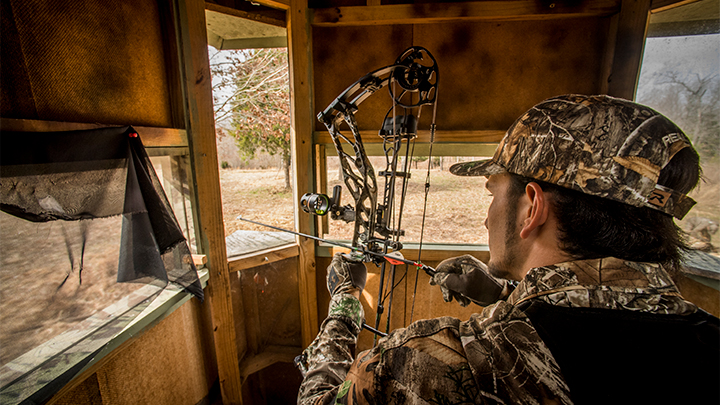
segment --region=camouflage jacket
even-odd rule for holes
[[[362,308],[353,296],[333,297],[328,318],[324,321],[319,335],[307,351],[309,370],[300,388],[298,404],[364,403],[375,404],[508,404],[571,403],[569,388],[551,352],[540,338],[527,317],[517,306],[528,300],[541,300],[552,305],[567,307],[601,308],[681,315],[693,313],[697,309],[695,305],[682,299],[667,273],[657,264],[627,262],[611,258],[571,262],[531,269],[507,300],[490,305],[464,322],[450,317],[417,321],[406,328],[393,331],[389,336],[380,340],[376,348],[360,353],[353,362],[348,346],[355,343],[362,317]]]

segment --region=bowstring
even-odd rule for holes
[[[424,203],[421,226],[421,232],[418,250],[418,255],[417,262],[420,263],[421,259],[424,232],[424,228],[426,216],[427,203],[430,186],[430,170],[432,162],[432,155],[435,136],[436,124],[437,100],[437,86],[435,89],[435,101],[433,105],[433,113],[430,134],[430,141],[428,161],[428,166],[426,174],[426,179],[424,193]],[[414,311],[420,267],[416,267],[416,271],[410,317],[410,324],[413,321]]]
[[[432,159],[432,152],[434,140],[434,133],[436,110],[436,103],[433,104],[433,120],[431,126],[431,136],[428,160],[428,168],[426,176],[424,195],[424,203],[421,227],[421,232],[418,251],[418,264],[422,253],[422,247],[424,235],[424,228],[426,216],[427,202],[429,193],[430,177],[430,170]],[[409,184],[409,179],[405,178],[403,184],[398,215],[397,227],[393,221],[393,228],[400,230],[402,214]],[[404,172],[409,174],[410,162],[414,156],[415,142],[415,138],[412,141],[408,140],[404,166]],[[381,305],[384,305],[385,301],[388,297],[392,297],[392,292],[406,279],[409,269],[407,264],[402,276],[397,282],[391,280],[391,288],[385,295],[381,297]],[[414,307],[420,268],[416,266],[416,273],[411,310],[410,323],[414,315]],[[420,121],[422,105],[418,108],[416,120]],[[389,305],[387,317],[387,325],[390,323],[391,308]],[[392,272],[391,278],[394,276],[394,272]],[[407,115],[407,108],[406,111],[405,115]]]
[[[405,272],[404,272],[402,277],[392,286],[393,289],[400,285],[402,282],[406,277],[408,269],[409,264],[405,264]],[[386,293],[382,300],[382,303],[388,297],[390,293]]]
[[[394,139],[392,149],[392,160],[388,155],[391,148],[388,147],[388,137],[383,135],[383,151],[385,159],[385,170],[391,169],[392,173],[390,177],[385,177],[385,187],[383,199],[387,197],[388,203],[385,209],[388,216],[384,226],[390,229],[395,229],[395,209],[394,211],[395,184],[397,169],[397,152],[399,138]],[[384,306],[386,298],[390,296],[389,306],[386,316],[386,332],[389,332],[389,328],[391,315],[392,293],[395,287],[394,285],[395,265],[391,265],[389,291],[383,295],[386,262],[383,262],[381,267],[380,282],[376,312],[375,329],[379,328],[379,324],[381,319],[380,309],[385,310]],[[396,112],[397,100],[395,96],[395,80],[391,73],[388,85],[388,91],[392,100],[392,104],[386,116],[391,115],[393,127],[392,134],[397,137],[397,125]],[[389,238],[395,242],[399,241],[399,232]],[[387,239],[383,247],[384,253],[387,253],[388,246]],[[375,346],[377,339],[377,335],[375,335],[373,341],[373,346]],[[401,95],[405,94],[404,90]]]

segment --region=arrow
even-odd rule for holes
[[[405,259],[399,251],[388,254],[371,251],[361,248],[352,246],[342,243],[329,240],[306,234],[282,228],[259,222],[243,218],[242,216],[238,216],[236,219],[262,226],[284,232],[311,239],[349,249],[354,252],[357,252],[382,258],[392,265],[398,265],[405,264],[414,266],[425,271],[429,276],[433,276],[437,272],[434,268],[415,261]]]

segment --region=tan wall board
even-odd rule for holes
[[[241,336],[246,336],[248,347],[248,355],[257,354],[270,345],[301,347],[300,310],[297,270],[298,262],[297,256],[277,262],[242,270],[236,273],[238,277],[232,277],[233,301],[243,300],[245,330]],[[243,338],[238,337],[238,351],[243,352],[241,345]],[[237,318],[243,317],[241,312]]]
[[[597,93],[600,89],[600,70],[610,18],[581,18],[566,20],[496,22],[470,22],[450,24],[427,24],[407,26],[345,27],[315,27],[313,31],[316,106],[319,112],[353,81],[374,69],[392,63],[402,50],[413,44],[427,48],[437,59],[440,76],[438,95],[437,142],[443,142],[443,131],[506,130],[519,115],[534,104],[551,96],[568,93]],[[386,89],[365,101],[357,115],[359,127],[368,130],[377,129],[390,103]],[[429,127],[431,113],[426,109],[419,130]],[[353,44],[354,52],[339,51],[336,44]]]
[[[246,320],[252,319],[248,317],[243,304],[243,297],[242,286],[240,280],[241,272],[230,274],[231,301],[233,312],[235,318],[234,323],[238,358],[243,360],[248,350],[248,340],[246,334]]]
[[[381,5],[379,0],[368,0],[367,7],[345,7],[338,5],[316,10],[312,22],[314,26],[331,25],[377,25],[400,24],[455,23],[463,21],[514,21],[605,16],[615,14],[620,8],[619,0],[599,0],[580,2],[541,2],[534,0],[443,2],[416,2],[409,4],[405,1],[392,1],[393,5]]]
[[[59,398],[53,397],[51,401],[52,405],[74,405],[81,404],[98,405],[103,404],[100,389],[98,383],[97,374],[93,373],[93,374]]]
[[[720,293],[718,290],[702,284],[682,274],[676,275],[673,278],[680,291],[684,298],[692,302],[701,308],[717,317],[720,317]]]
[[[212,384],[217,378],[217,374],[210,332],[211,326],[208,322],[207,305],[203,305],[194,299],[186,303],[115,356],[96,373],[97,381],[102,397],[103,403],[110,404],[196,404],[207,395]]]
[[[564,93],[596,93],[599,89],[599,69],[603,54],[608,19],[585,19],[571,20],[465,23],[415,26],[415,43],[426,47],[435,55],[440,69],[439,100],[437,123],[440,130],[505,130],[526,110],[543,99]]]
[[[0,113],[3,117],[78,122],[166,127],[173,127],[173,121],[168,80],[160,13],[157,2],[137,0],[118,2],[91,1],[87,2],[70,1],[13,0],[3,3],[3,27],[12,16],[12,23],[2,30],[2,99]]]

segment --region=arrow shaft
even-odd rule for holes
[[[251,220],[238,216],[236,219],[284,232],[330,244],[337,246],[346,248],[352,251],[368,254],[383,258],[393,265],[402,264],[412,265],[422,269],[431,276],[436,272],[433,268],[417,262],[382,253],[375,252],[356,247],[346,244],[329,240],[306,234]]]

